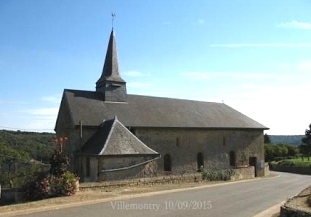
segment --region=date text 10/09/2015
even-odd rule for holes
[[[192,200],[188,201],[186,200],[182,201],[176,200],[177,201],[171,200],[166,200],[168,201],[164,201],[164,203],[132,203],[129,201],[111,201],[111,205],[112,209],[121,210],[150,210],[159,211],[160,209],[169,210],[205,210],[212,209],[212,202],[210,201],[206,201]]]

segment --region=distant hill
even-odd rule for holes
[[[272,144],[286,144],[290,145],[299,146],[301,143],[301,139],[305,136],[303,135],[268,135],[270,139]]]
[[[34,159],[45,162],[49,162],[49,159],[55,147],[54,144],[54,139],[56,135],[53,133],[42,133],[30,132],[18,131],[0,130],[0,144],[10,147],[17,151],[23,151],[28,153]],[[1,154],[1,149],[0,152]]]

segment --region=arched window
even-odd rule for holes
[[[164,171],[171,171],[172,169],[172,165],[171,156],[169,154],[165,154],[164,157]]]
[[[234,151],[230,151],[229,156],[230,166],[235,166],[236,164],[236,155]]]
[[[204,167],[204,157],[202,152],[199,152],[197,155],[197,169],[199,170]]]

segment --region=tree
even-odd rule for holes
[[[300,147],[301,153],[305,154],[306,155],[310,156],[311,152],[311,123],[308,130],[307,128],[305,131],[305,137],[303,137],[301,141],[302,141],[302,143]]]
[[[270,161],[274,160],[275,155],[274,151],[275,149],[274,145],[270,144],[266,144],[265,142],[264,146],[265,152],[265,160],[266,162],[270,162]]]
[[[264,134],[264,143],[267,144],[271,144],[271,140],[268,134]]]
[[[287,145],[288,152],[288,156],[290,156],[294,157],[298,155],[299,153],[299,148],[296,146],[291,145]]]
[[[282,145],[281,143],[276,145],[270,144],[264,144],[265,154],[265,161],[271,161],[278,160],[286,158],[298,156],[296,155],[299,154],[299,148],[291,145],[283,144]]]
[[[22,151],[18,151],[4,144],[0,144],[0,183],[5,186],[9,186],[12,187],[18,182],[18,179],[22,179],[18,176],[21,176],[25,171],[22,166],[20,169],[19,165],[26,162],[30,159],[30,157],[28,153]]]

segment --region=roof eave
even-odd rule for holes
[[[231,129],[240,130],[270,130],[270,128],[264,126],[262,127],[201,127],[183,126],[153,126],[135,125],[130,125],[126,127],[143,128],[160,128],[179,129],[202,129],[221,130],[233,130]],[[84,124],[83,127],[86,127],[90,129],[92,128],[94,129],[98,129],[99,126],[97,125],[90,125]],[[79,128],[80,126],[81,125],[77,124],[76,123],[75,128]]]

